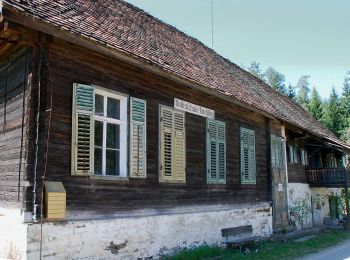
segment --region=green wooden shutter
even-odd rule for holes
[[[146,178],[146,102],[147,101],[131,97],[130,100],[130,162],[130,177],[137,178]]]
[[[207,183],[226,183],[226,140],[225,123],[220,121],[215,120],[207,119]]]
[[[284,148],[283,139],[280,137],[275,135],[271,135],[271,155],[272,167],[284,168],[284,156],[285,156],[284,152]]]
[[[271,135],[271,165],[272,167],[276,167],[276,137],[273,135]]]
[[[226,182],[226,140],[225,123],[223,122],[218,121],[217,123],[218,129],[217,134],[218,132],[218,139],[217,137],[218,143],[218,172],[217,179],[221,182]]]
[[[279,156],[279,167],[283,169],[285,168],[285,149],[284,142],[282,137],[278,137]]]
[[[93,130],[94,122],[93,123],[94,117],[95,95],[93,86],[78,84],[74,84],[73,89],[73,96],[72,119],[72,175],[88,175],[93,174],[93,151],[94,129]]]
[[[255,184],[256,182],[256,170],[255,147],[255,131],[243,128],[240,129],[241,137],[241,182],[244,184]]]

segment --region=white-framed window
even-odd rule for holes
[[[127,96],[110,90],[105,90],[95,86],[95,103],[94,126],[94,175],[103,175],[125,177],[127,176],[127,115]]]
[[[73,89],[72,128],[72,175],[89,175],[119,177],[127,177],[127,163],[128,159],[127,146],[128,113],[127,109],[128,101],[128,96],[124,94],[92,85],[74,84]]]

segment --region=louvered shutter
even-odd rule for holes
[[[207,174],[208,172],[207,177],[208,182],[209,182],[216,179],[217,173],[217,125],[215,121],[213,120],[209,120],[208,118],[207,123]]]
[[[184,113],[175,111],[174,114],[174,139],[173,144],[174,142],[173,151],[173,163],[174,179],[177,181],[185,182],[186,178],[185,169],[186,165],[185,163],[186,159],[185,142],[185,120]]]
[[[256,170],[255,149],[255,132],[252,130],[241,128],[241,182],[244,184],[255,184],[256,182]]]
[[[226,181],[226,142],[225,123],[223,122],[217,121],[218,125],[218,174],[217,178],[221,181]]]
[[[160,130],[160,135],[161,149],[160,153],[161,161],[161,177],[160,175],[161,180],[173,180],[174,176],[173,175],[173,164],[172,159],[173,149],[173,111],[164,107],[161,107]]]
[[[130,133],[130,177],[137,178],[146,178],[146,101],[140,99],[134,98],[130,98]]]
[[[226,142],[225,123],[215,120],[208,119],[207,122],[207,181],[211,183],[226,182]]]
[[[170,108],[165,107],[161,106],[160,119],[160,154],[161,168],[160,181],[167,181],[186,182],[186,175],[185,168],[186,162],[185,139],[185,116],[183,112],[176,111]]]
[[[74,84],[73,89],[73,99],[72,116],[73,120],[72,125],[72,175],[88,175],[93,174],[93,145],[94,131],[93,127],[95,98],[94,90],[93,86],[78,84]]]

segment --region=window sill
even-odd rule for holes
[[[159,184],[175,184],[182,185],[186,185],[186,181],[182,180],[169,180],[159,179]]]
[[[207,180],[207,184],[210,185],[217,185],[215,184],[220,185],[226,185],[226,179],[225,181],[215,180]]]
[[[115,176],[99,175],[90,175],[89,178],[95,180],[108,180],[119,181],[128,182],[129,180],[129,178],[127,177],[121,176],[123,177],[119,176]]]

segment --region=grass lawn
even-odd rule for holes
[[[320,251],[322,249],[336,244],[346,239],[350,239],[350,233],[342,230],[328,230],[322,232],[311,238],[303,242],[296,242],[292,239],[286,242],[278,241],[268,241],[264,242],[262,247],[258,253],[253,252],[249,254],[244,255],[238,252],[235,252],[229,249],[216,247],[212,247],[204,245],[194,249],[186,250],[180,252],[176,255],[166,258],[173,260],[181,260],[212,259],[266,259],[270,260],[275,259],[291,259]]]

